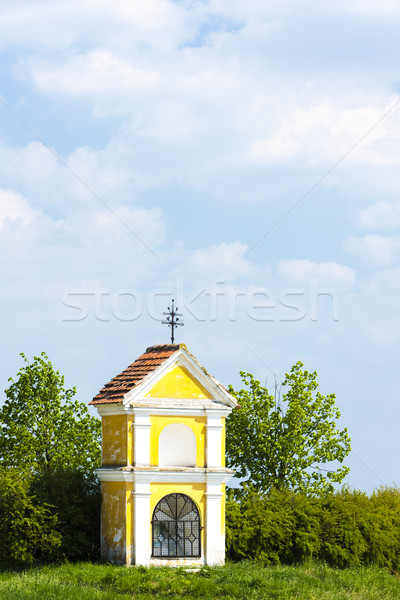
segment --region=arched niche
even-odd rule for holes
[[[173,423],[165,427],[161,432],[159,437],[158,462],[159,466],[167,466],[196,467],[196,438],[194,433],[191,428],[183,424],[177,423]]]

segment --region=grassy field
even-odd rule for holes
[[[93,600],[113,600],[133,598],[137,600],[184,598],[189,599],[251,599],[286,600],[298,599],[317,600],[400,600],[400,578],[396,575],[374,567],[339,570],[316,564],[296,567],[264,567],[248,561],[219,568],[203,568],[197,572],[181,569],[133,567],[129,568],[83,563],[35,568],[22,572],[0,572],[0,600]]]

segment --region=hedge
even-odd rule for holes
[[[272,491],[265,496],[252,491],[235,500],[231,497],[227,502],[226,533],[227,557],[233,560],[256,559],[266,564],[292,564],[302,562],[310,558],[323,561],[335,567],[357,566],[373,564],[395,570],[400,569],[400,489],[384,487],[377,490],[370,495],[360,491],[345,488],[337,492],[314,497],[288,491]]]

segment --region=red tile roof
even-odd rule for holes
[[[158,345],[147,348],[145,353],[141,356],[121,373],[115,377],[108,383],[104,387],[94,398],[89,404],[94,405],[117,403],[121,402],[125,394],[132,389],[143,380],[145,376],[152,372],[180,348],[180,344],[176,345],[169,344],[167,345]]]

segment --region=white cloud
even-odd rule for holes
[[[0,174],[2,180],[8,188],[22,190],[24,195],[29,199],[30,204],[41,207],[45,210],[50,207],[62,209],[61,201],[64,197],[64,191],[68,195],[69,188],[67,184],[71,177],[61,165],[49,149],[39,142],[30,142],[26,146],[13,148],[0,144]],[[74,197],[70,196],[69,201],[70,205],[75,204]],[[68,203],[67,197],[64,202]]]
[[[116,161],[111,149],[131,157],[130,172],[134,171],[134,179],[152,187],[158,182],[183,181],[196,188],[212,190],[214,194],[225,198],[245,195],[249,198],[264,197],[277,183],[262,170],[279,166],[296,169],[293,185],[300,179],[316,179],[346,154],[383,115],[392,104],[387,94],[380,93],[373,98],[368,90],[349,100],[349,106],[336,102],[337,91],[327,83],[318,91],[301,81],[295,95],[284,95],[282,90],[286,85],[285,78],[266,67],[250,65],[244,60],[235,61],[210,49],[190,49],[164,57],[136,60],[134,55],[126,57],[98,50],[63,60],[31,59],[25,63],[25,68],[38,90],[45,95],[59,95],[92,102],[94,114],[101,117],[116,116],[127,119],[108,146],[111,152],[103,152],[105,160]],[[346,192],[361,188],[369,194],[377,187],[382,192],[400,190],[396,157],[400,149],[400,119],[392,113],[350,153],[327,180]],[[286,188],[292,179],[279,177],[279,186]],[[257,170],[257,177],[246,177],[245,173],[249,168]]]
[[[236,280],[237,278],[249,276],[255,273],[255,267],[243,256],[247,250],[247,246],[238,240],[231,243],[216,244],[205,248],[199,248],[195,250],[186,257],[183,257],[182,271],[190,281],[205,281],[210,282],[218,279],[224,282]]]
[[[323,164],[331,167],[339,159],[345,158],[345,167],[350,163],[359,162],[375,166],[395,166],[397,161],[393,146],[388,144],[391,140],[400,147],[400,117],[389,118],[380,127],[370,131],[394,105],[394,101],[384,106],[360,106],[353,108],[326,101],[320,104],[303,108],[297,107],[290,108],[282,115],[280,127],[270,137],[252,143],[251,150],[255,159],[267,164],[271,161],[285,161],[296,158],[313,167]],[[333,161],[331,165],[326,161]]]
[[[31,204],[42,207],[46,210],[54,211],[61,217],[84,205],[101,205],[102,201],[111,206],[132,203],[137,200],[137,190],[143,186],[143,177],[135,167],[135,156],[130,148],[125,147],[124,139],[117,138],[113,140],[104,149],[96,151],[87,146],[77,148],[61,162],[51,149],[38,142],[31,142],[20,148],[11,148],[0,144],[0,177],[10,189],[19,188],[28,197]]]
[[[397,0],[383,0],[378,3],[374,0],[339,0],[329,7],[330,10],[338,11],[349,14],[357,14],[364,17],[400,16],[400,8]],[[314,4],[313,0],[310,1]]]
[[[5,229],[7,225],[13,224],[15,223],[18,227],[22,227],[24,228],[33,222],[42,212],[33,209],[22,195],[8,190],[0,189],[0,229]]]
[[[166,50],[177,43],[185,41],[191,32],[185,6],[165,0],[120,0],[116,3],[111,3],[107,0],[73,0],[57,5],[48,0],[33,3],[28,0],[7,1],[2,8],[2,18],[0,22],[0,45],[17,44],[38,49],[66,49],[75,44],[79,46],[99,40],[103,40],[105,46],[115,46],[149,44],[160,49]]]
[[[279,276],[290,283],[301,284],[308,284],[314,280],[316,281],[318,285],[331,286],[337,289],[351,289],[356,283],[355,271],[348,266],[332,262],[318,263],[305,259],[294,259],[279,262],[277,268]]]
[[[104,251],[112,249],[116,254],[125,249],[128,256],[139,256],[152,251],[156,254],[156,250],[165,240],[165,226],[162,212],[159,208],[147,209],[140,207],[118,206],[114,207],[112,212],[101,206],[94,206],[81,211],[75,212],[56,224],[57,230],[62,236],[66,236],[69,243],[76,243],[81,244],[84,240],[84,246],[94,248],[100,245]]]
[[[376,266],[389,266],[400,260],[400,237],[391,237],[379,235],[368,235],[363,237],[351,236],[344,244],[346,250],[352,254],[360,258],[369,265]]]
[[[106,281],[108,285],[137,285],[152,278],[158,271],[162,262],[157,257],[159,248],[165,240],[165,222],[161,209],[132,205],[131,181],[125,169],[118,164],[118,159],[108,161],[102,153],[91,153],[85,149],[75,152],[67,159],[75,172],[102,197],[103,203],[92,193],[41,144],[34,141],[23,148],[15,149],[0,146],[0,172],[2,180],[7,182],[8,190],[0,189],[0,238],[1,254],[9,259],[2,264],[1,274],[4,285],[3,299],[20,303],[28,298],[34,304],[41,297],[44,304],[59,302],[62,289],[76,287],[82,282],[95,278]],[[24,194],[13,190],[23,190]]]
[[[106,0],[93,2],[86,0],[79,4],[73,1],[59,13],[49,2],[41,2],[37,10],[46,32],[58,31],[61,39],[66,36],[69,40],[59,52],[22,53],[18,73],[41,94],[49,98],[73,99],[76,112],[81,102],[91,107],[93,116],[125,119],[116,126],[115,139],[126,144],[126,154],[132,153],[131,169],[135,179],[153,187],[166,182],[181,182],[223,198],[264,198],[275,185],[287,188],[293,178],[267,175],[265,168],[295,167],[294,187],[299,180],[313,183],[363,137],[391,106],[395,95],[386,75],[376,68],[376,80],[364,69],[342,69],[340,52],[336,64],[319,64],[318,59],[294,59],[295,48],[281,41],[277,48],[274,39],[283,40],[288,27],[303,40],[304,33],[294,17],[317,13],[325,24],[336,9],[322,7],[315,2],[247,2],[215,0],[207,3],[181,3],[152,0],[144,3],[123,1],[112,7]],[[347,194],[360,189],[400,190],[396,156],[400,153],[400,118],[392,113],[350,153],[328,181]],[[23,45],[23,36],[18,33],[29,15],[34,25],[37,15],[27,2],[18,3],[19,12],[10,4],[6,16],[15,27],[15,40]],[[343,3],[339,12],[349,7]]]
[[[367,207],[361,211],[356,220],[357,225],[365,229],[384,230],[392,230],[400,227],[400,203],[399,201],[391,203],[386,201],[379,201]]]
[[[99,94],[103,98],[107,96],[117,97],[122,94],[131,93],[153,85],[159,80],[159,74],[154,70],[147,70],[134,67],[130,62],[119,57],[106,50],[96,50],[83,54],[78,54],[68,58],[65,62],[57,64],[56,68],[53,60],[37,58],[32,58],[20,66],[20,70],[31,74],[33,84],[43,94],[53,96],[90,97],[96,100]]]

